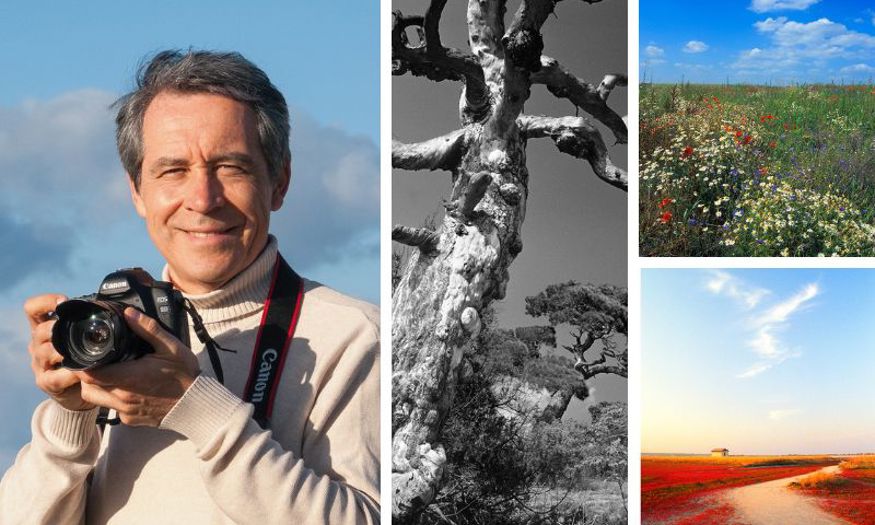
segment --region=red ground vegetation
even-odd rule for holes
[[[823,467],[830,462],[829,458],[796,459],[792,457],[774,458],[741,458],[737,457],[719,458],[698,457],[694,458],[646,458],[642,459],[641,481],[642,523],[676,520],[675,524],[694,525],[731,522],[731,507],[724,505],[716,498],[709,498],[720,490],[809,473]]]
[[[875,468],[843,468],[839,476],[847,481],[846,483],[828,488],[800,489],[804,494],[814,497],[821,508],[856,525],[875,525]]]

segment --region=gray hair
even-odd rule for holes
[[[260,145],[271,177],[278,177],[286,163],[290,162],[289,136],[290,132],[288,109],[284,98],[262,70],[238,53],[225,53],[209,51],[190,51],[168,50],[157,53],[150,61],[142,63],[138,71],[136,89],[117,100],[112,107],[119,107],[116,119],[116,137],[119,154],[123,165],[136,187],[139,188],[143,158],[142,126],[145,112],[152,100],[163,91],[187,93],[206,93],[222,95],[248,105],[255,114]]]

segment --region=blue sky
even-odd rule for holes
[[[649,269],[642,272],[642,451],[704,453],[715,447],[725,447],[738,454],[839,453],[875,451],[875,421],[871,418],[872,378],[875,374],[875,332],[871,328],[875,312],[875,269],[763,269],[749,270]]]
[[[349,0],[333,2],[261,2],[246,4],[227,1],[124,3],[99,0],[85,3],[32,2],[0,3],[0,71],[0,241],[0,409],[0,472],[10,463],[15,452],[29,437],[29,415],[43,395],[33,386],[26,346],[30,336],[21,308],[26,297],[46,291],[77,295],[93,292],[104,275],[120,267],[141,266],[159,276],[163,263],[131,206],[125,176],[116,157],[113,116],[107,106],[132,87],[137,64],[145,56],[165,48],[236,50],[264,69],[288,100],[292,115],[293,181],[283,209],[272,217],[271,227],[285,256],[303,275],[376,303],[379,297],[379,3]]]
[[[690,0],[640,0],[639,68],[642,80],[666,83],[685,81],[697,83],[768,83],[776,84],[826,82],[871,82],[875,75],[875,4],[865,0],[731,0],[704,4]]]

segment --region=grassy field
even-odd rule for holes
[[[839,465],[841,469],[840,473],[832,476],[820,474],[813,474],[803,479],[797,484],[793,484],[793,488],[817,499],[818,504],[825,510],[857,525],[875,525],[875,456],[858,456],[842,461]]]
[[[664,256],[846,256],[875,255],[875,87],[820,85],[789,87],[643,84],[640,89],[640,158],[639,239],[641,255]]]
[[[742,456],[718,457],[696,456],[651,456],[643,455],[641,469],[641,514],[643,523],[703,524],[732,522],[732,509],[716,496],[723,490],[812,472],[825,466],[837,464],[839,460],[826,456]]]

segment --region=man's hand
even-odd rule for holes
[[[45,294],[30,298],[25,302],[24,310],[31,327],[31,339],[28,349],[31,359],[31,365],[37,386],[65,408],[73,411],[88,410],[96,406],[82,399],[80,391],[80,380],[72,371],[57,367],[64,360],[52,345],[52,328],[56,321],[49,318],[49,314],[55,310],[57,304],[66,300],[66,296],[55,294]]]
[[[166,415],[182,396],[200,372],[198,360],[191,350],[175,337],[162,328],[157,321],[134,308],[128,307],[124,312],[126,322],[132,330],[154,348],[155,352],[133,361],[114,364],[92,370],[74,372],[82,381],[82,399],[94,404],[116,410],[121,421],[129,426],[158,426]]]

